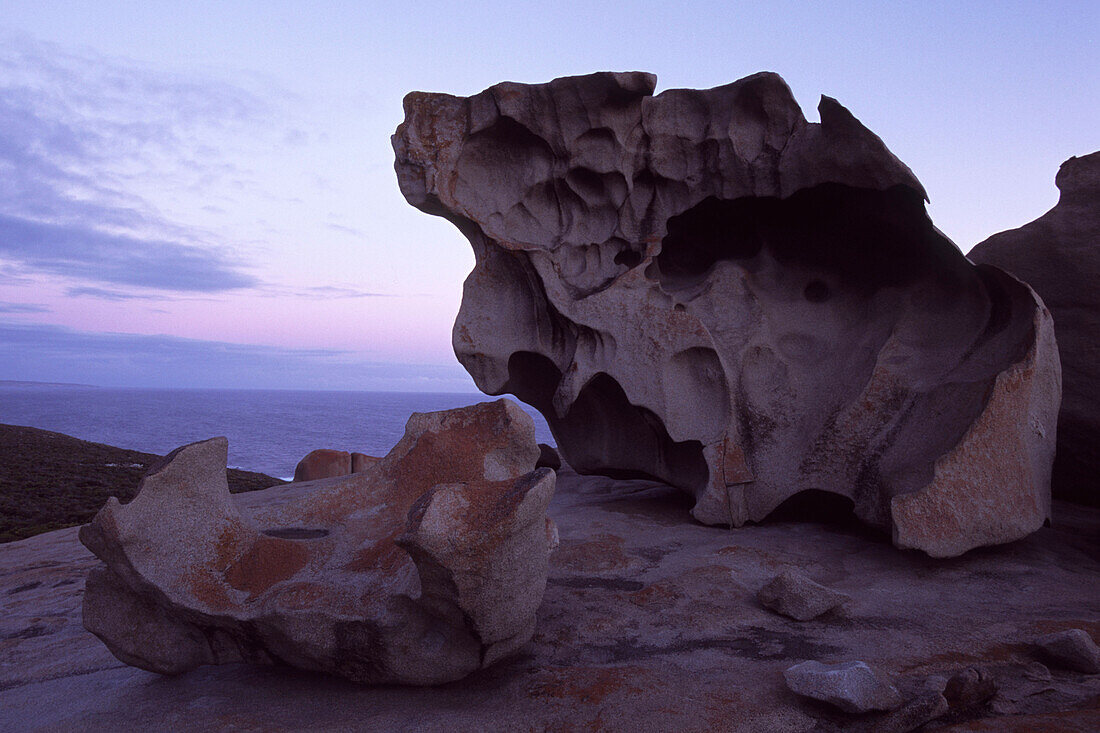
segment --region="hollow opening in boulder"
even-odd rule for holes
[[[598,474],[621,479],[652,479],[693,491],[705,486],[709,473],[700,441],[674,441],[658,416],[650,410],[631,404],[622,388],[614,378],[605,373],[598,373],[582,388],[563,418],[559,417],[551,403],[562,373],[547,356],[521,350],[509,357],[509,379],[503,390],[532,405],[543,414],[566,461],[580,474]]]
[[[278,528],[270,528],[262,530],[262,534],[272,537],[281,539],[298,540],[305,540],[322,538],[329,535],[329,530],[321,528],[289,527],[280,527]]]
[[[730,200],[710,197],[669,220],[654,274],[666,289],[679,289],[703,282],[718,261],[738,261],[749,272],[755,270],[762,251],[781,263],[834,274],[845,286],[867,291],[909,283],[959,258],[954,246],[933,228],[918,191],[899,185],[883,191],[829,183],[798,191],[785,199],[774,197],[744,197]],[[831,294],[827,284],[816,278],[804,284],[804,297],[812,302],[824,302]]]
[[[881,529],[869,525],[860,520],[854,512],[854,501],[848,497],[831,492],[814,489],[807,489],[790,496],[768,515],[763,524],[786,522],[801,523],[814,523],[827,525],[835,529],[842,529],[863,536],[876,539],[889,539],[888,534]]]

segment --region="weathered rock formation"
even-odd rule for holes
[[[504,400],[443,412],[412,415],[401,442],[365,472],[329,480],[303,500],[274,505],[250,515],[239,510],[225,488],[226,439],[217,438],[179,448],[146,476],[135,500],[125,506],[112,499],[80,533],[80,540],[105,563],[90,573],[84,597],[84,623],[122,662],[169,675],[204,665],[244,661],[289,664],[369,683],[435,684],[458,679],[515,651],[530,639],[546,582],[548,555],[557,533],[544,513],[554,487],[554,473],[547,469],[532,470],[538,455],[532,419],[512,402]]]
[[[561,468],[561,459],[557,452],[553,447],[546,444],[540,443],[539,446],[540,452],[540,456],[537,462],[537,466],[550,468],[556,471]]]
[[[352,456],[349,452],[332,449],[315,449],[300,460],[296,466],[293,479],[296,482],[302,482],[347,475],[352,472]]]
[[[362,472],[381,459],[358,452],[350,452],[331,449],[317,449],[304,456],[296,466],[293,481],[298,482],[311,481]]]
[[[783,674],[790,689],[797,694],[830,703],[849,713],[863,713],[874,710],[889,710],[899,707],[903,702],[898,690],[884,680],[862,661],[847,662],[828,665],[815,661],[807,661],[788,668]]]
[[[845,595],[815,582],[803,573],[793,570],[788,570],[772,578],[757,592],[757,598],[763,606],[780,614],[799,621],[807,621],[818,617],[841,606],[850,599]]]
[[[1028,283],[1041,297],[1053,316],[1063,371],[1063,394],[1057,429],[1057,451],[1053,466],[1052,491],[1057,497],[1100,506],[1100,358],[1100,168],[1100,151],[1084,156],[1071,158],[1062,164],[1054,181],[1061,192],[1057,205],[1041,217],[1017,229],[998,233],[974,247],[967,256],[974,262],[998,266]]]
[[[1025,536],[1046,521],[1060,377],[1050,318],[1029,288],[994,267],[975,267],[931,224],[923,205],[924,191],[910,170],[834,99],[822,97],[819,124],[806,121],[782,78],[765,72],[710,90],[668,90],[654,97],[655,76],[642,73],[603,73],[533,85],[502,83],[469,98],[412,92],[393,140],[400,188],[411,205],[451,220],[471,242],[476,258],[454,329],[455,353],[484,392],[514,394],[544,413],[564,459],[580,473],[658,478],[695,495],[694,517],[706,523],[738,525],[762,519],[793,494],[813,489],[847,496],[862,520],[892,532],[896,544],[943,557]]]
[[[1061,667],[1088,674],[1100,674],[1100,649],[1085,630],[1076,628],[1046,635],[1037,639],[1035,643],[1042,651],[1047,659],[1051,660]]]

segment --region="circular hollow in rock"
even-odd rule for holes
[[[278,528],[271,528],[262,530],[262,534],[280,539],[301,540],[315,539],[327,536],[330,532],[326,529],[316,528],[292,527],[282,527]]]

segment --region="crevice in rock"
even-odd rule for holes
[[[729,200],[710,197],[668,220],[655,274],[667,291],[694,286],[707,278],[717,261],[734,260],[750,272],[756,269],[755,258],[765,249],[779,262],[833,273],[843,285],[869,294],[883,287],[898,287],[917,281],[929,273],[958,258],[954,246],[935,230],[925,212],[920,193],[900,184],[884,191],[827,183],[798,191],[784,200],[776,197],[745,197]],[[830,288],[822,279],[809,280],[803,285],[805,299],[821,303],[829,298]]]
[[[691,440],[680,442],[672,440],[660,418],[650,410],[631,404],[618,382],[604,372],[597,373],[582,389],[564,417],[558,417],[551,401],[563,374],[548,357],[531,352],[520,351],[512,354],[509,360],[509,379],[503,390],[532,405],[545,416],[558,445],[576,472],[584,474],[600,474],[623,479],[653,479],[696,491],[705,486],[709,473],[700,441]]]

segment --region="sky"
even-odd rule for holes
[[[932,220],[965,251],[989,235],[1036,219],[1058,201],[1053,177],[1063,159],[1100,149],[1100,3],[1092,2],[591,2],[208,2],[0,0],[0,380],[71,382],[109,386],[474,391],[451,349],[450,331],[474,255],[454,226],[409,207],[397,190],[390,136],[403,117],[401,99],[413,89],[470,95],[503,80],[533,83],[601,70],[656,72],[659,89],[717,86],[764,69],[781,73],[812,122],[821,93],[837,98],[912,168],[929,193]]]

